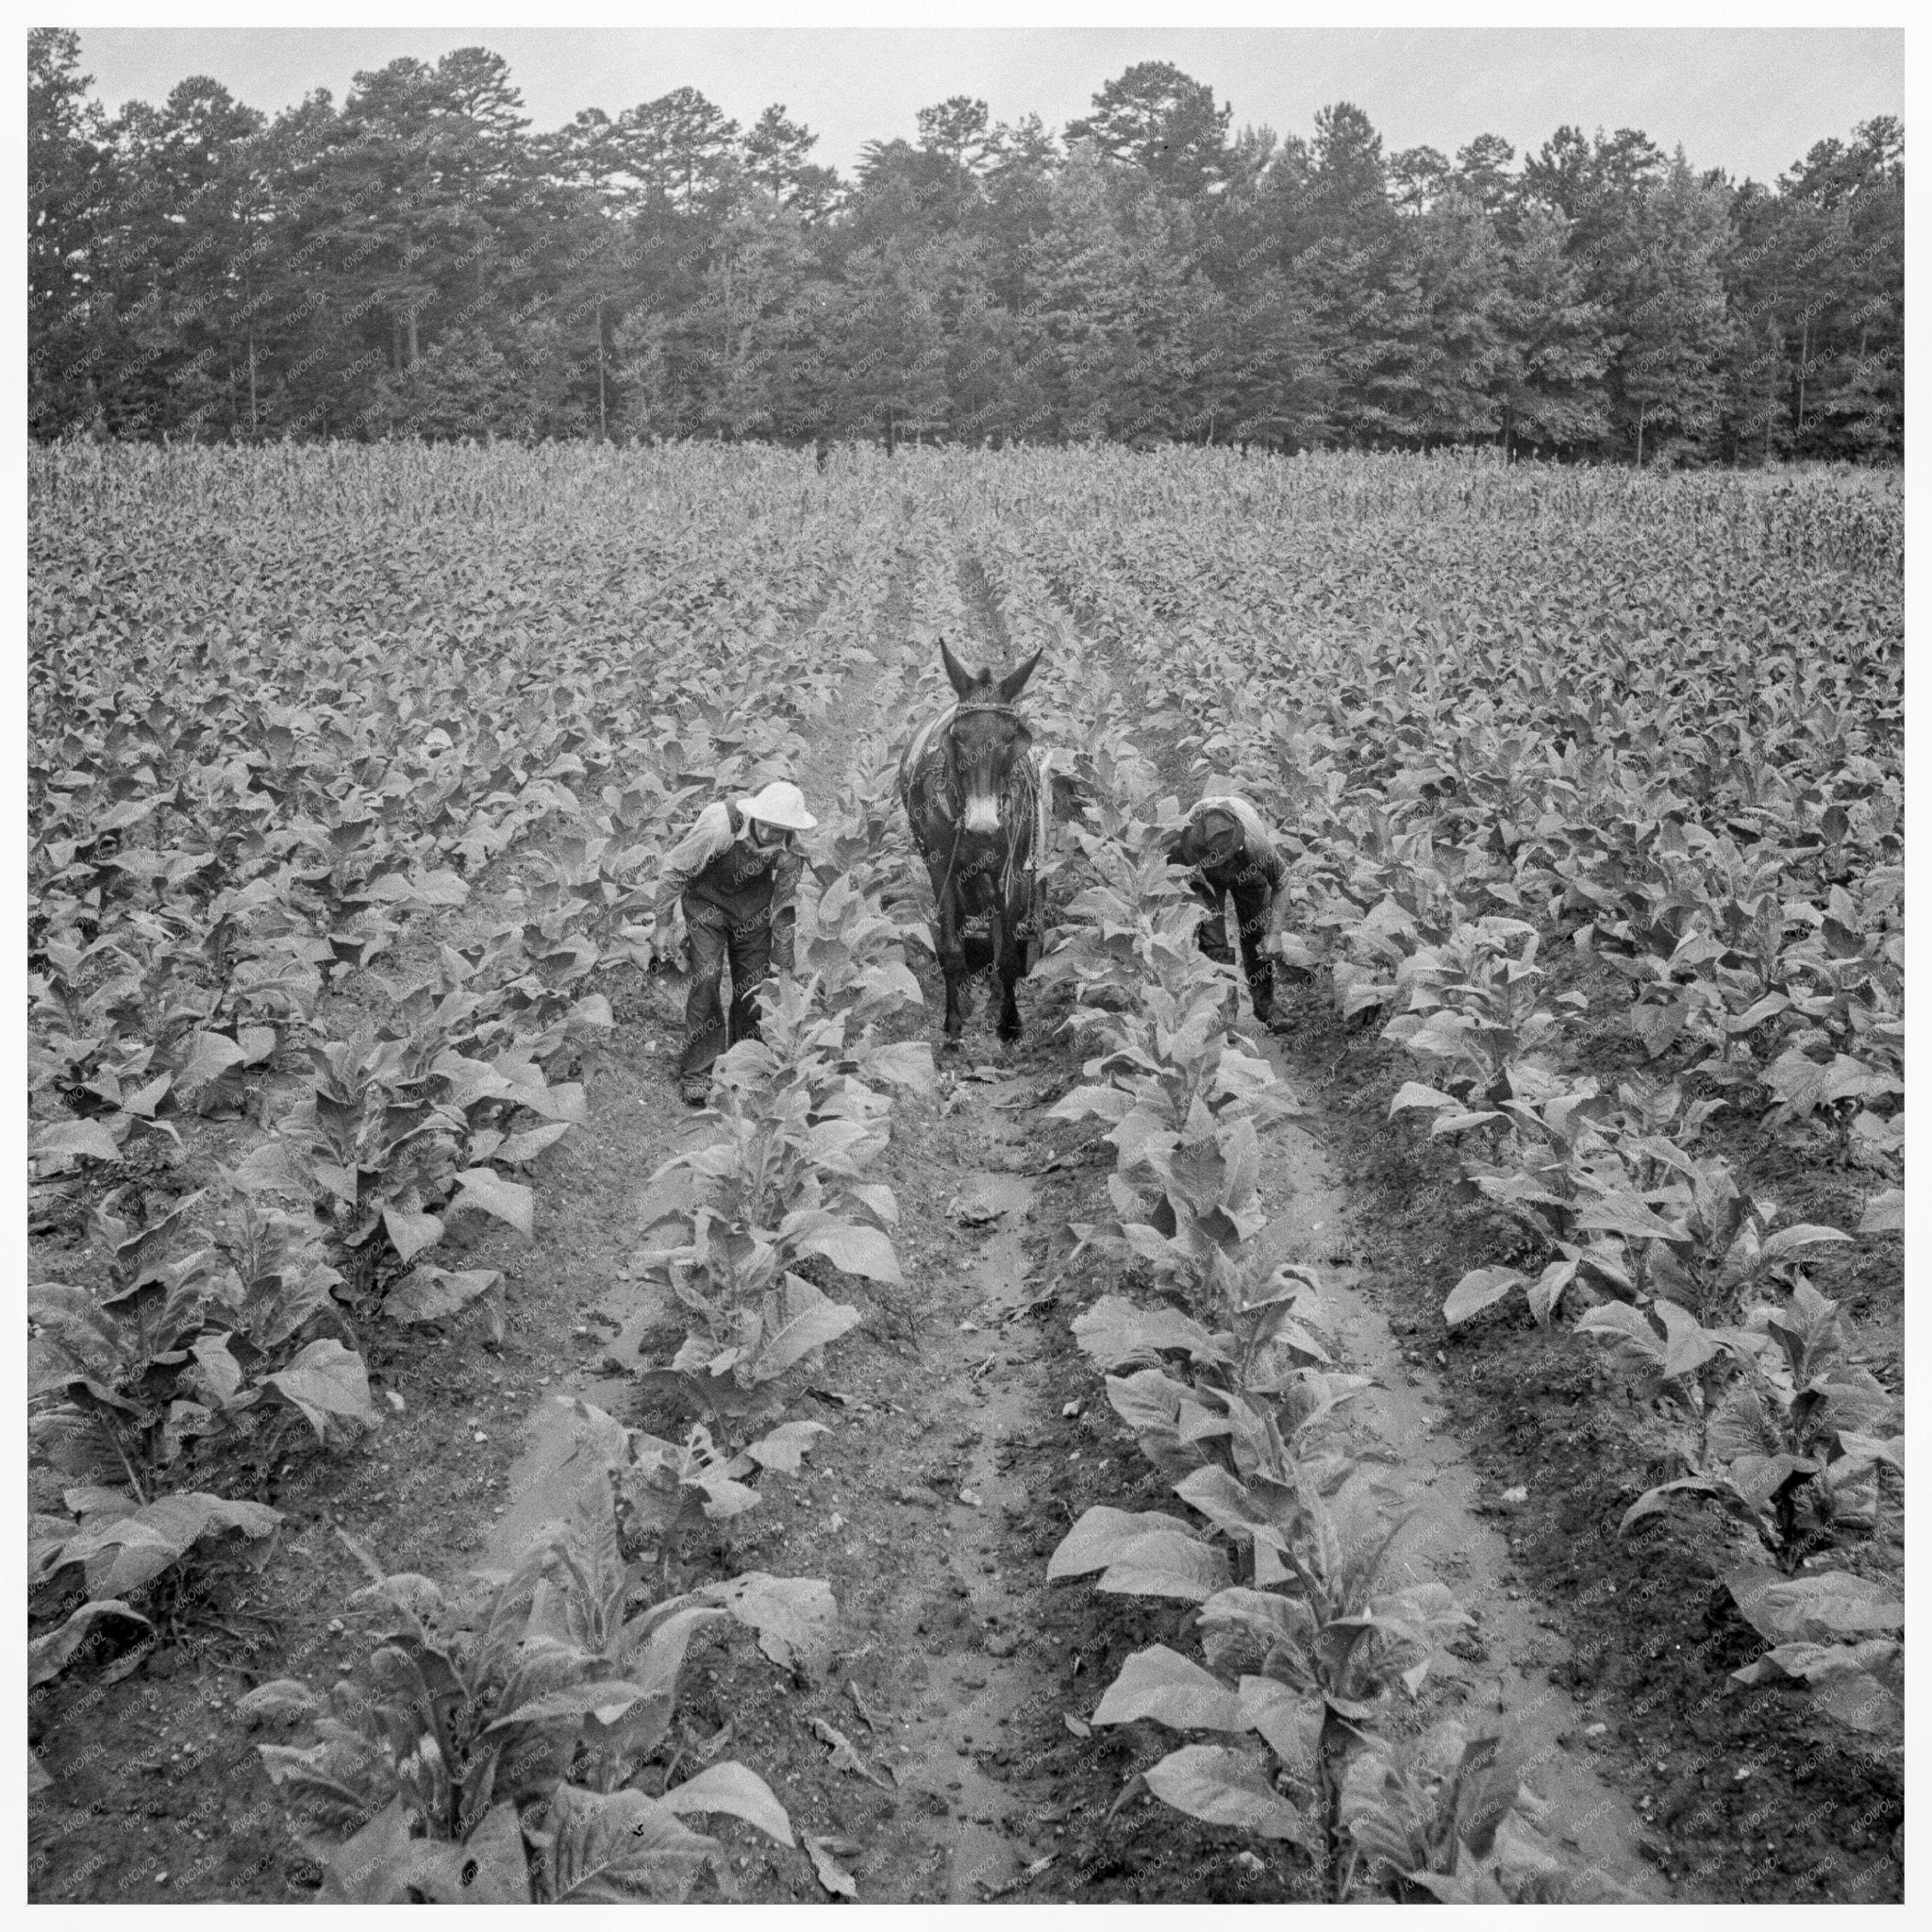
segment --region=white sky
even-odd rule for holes
[[[452,47],[482,43],[506,58],[536,128],[552,128],[590,105],[614,113],[680,84],[693,85],[743,125],[776,100],[822,137],[813,157],[848,174],[864,141],[913,136],[915,110],[956,92],[985,97],[996,121],[1036,111],[1055,129],[1086,111],[1097,88],[1139,59],[1170,59],[1233,105],[1233,122],[1308,135],[1318,107],[1352,99],[1381,131],[1388,151],[1427,142],[1449,154],[1484,130],[1532,152],[1560,125],[1640,128],[1667,150],[1681,142],[1691,163],[1769,181],[1819,141],[1878,113],[1905,113],[1904,34],[1896,28],[1431,28],[1074,27],[537,28],[482,23],[450,27],[84,28],[81,64],[110,108],[135,97],[158,103],[178,79],[205,72],[247,104],[272,113],[321,86],[341,100],[355,73],[406,55],[430,60]],[[947,0],[920,14],[942,20]]]

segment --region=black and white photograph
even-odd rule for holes
[[[1139,7],[824,12],[758,5],[552,24],[503,8],[397,26],[380,15],[26,27],[24,1248],[27,1302],[25,1901],[79,1907],[727,1906],[1150,1906],[1904,1907],[1906,32],[1901,17],[1348,15]]]

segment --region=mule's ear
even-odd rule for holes
[[[1010,704],[1024,688],[1039,663],[1043,651],[1043,647],[999,681],[994,693],[996,701],[1002,704]]]
[[[943,666],[956,691],[961,699],[968,699],[974,695],[975,690],[985,675],[969,673],[955,657],[942,638],[940,644]]]

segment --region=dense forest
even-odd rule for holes
[[[590,108],[555,132],[533,132],[505,61],[481,47],[358,74],[340,107],[325,90],[270,119],[201,75],[111,115],[91,98],[74,31],[29,34],[29,424],[32,434],[178,440],[694,436],[724,439],[1195,441],[1412,448],[1494,441],[1509,452],[1655,462],[1897,458],[1903,447],[1904,128],[1885,116],[1817,143],[1770,187],[1699,169],[1636,132],[1558,128],[1533,156],[1479,133],[1452,158],[1427,146],[1390,154],[1363,111],[1344,101],[1318,112],[1310,137],[1231,126],[1209,89],[1167,63],[1140,63],[1098,90],[1090,115],[1055,133],[1035,117],[991,125],[985,102],[958,96],[919,111],[916,139],[869,142],[851,180],[809,159],[816,138],[776,104],[744,128],[688,86],[612,116]]]

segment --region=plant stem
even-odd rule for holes
[[[144,1507],[149,1500],[121,1441],[118,1433],[109,1423],[103,1421],[99,1425],[113,1448],[125,1472],[138,1504]]]
[[[1324,1864],[1324,1890],[1326,1903],[1341,1904],[1343,1879],[1341,1811],[1344,1745],[1332,1712],[1325,1711],[1318,1745],[1318,1778],[1322,1801]]]

